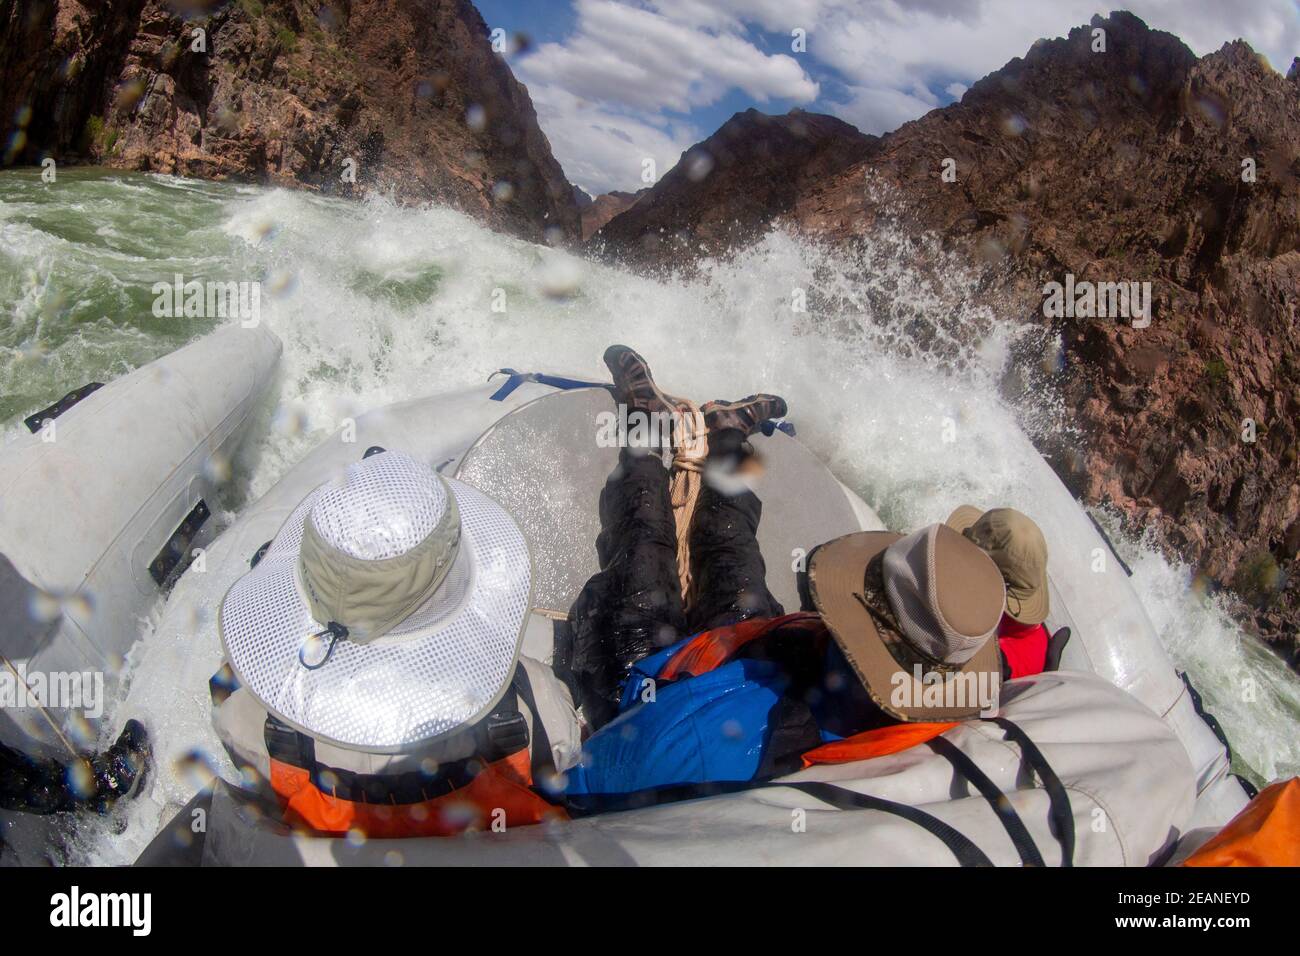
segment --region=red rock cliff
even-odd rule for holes
[[[529,238],[578,241],[581,231],[572,192],[539,126],[527,91],[492,50],[484,22],[468,0],[337,0],[326,4],[287,0],[241,0],[224,4],[155,0],[17,0],[0,10],[0,104],[7,163],[36,163],[43,157],[210,178],[235,178],[348,195],[370,187],[391,190],[403,201],[444,201],[500,228]],[[196,31],[202,29],[204,51],[195,49]]]

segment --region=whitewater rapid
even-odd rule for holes
[[[347,419],[379,405],[477,383],[502,366],[605,379],[601,353],[612,342],[628,343],[646,355],[666,390],[703,400],[772,390],[787,397],[799,437],[895,529],[941,520],[959,502],[1017,507],[1032,515],[1042,498],[1040,469],[1022,468],[1030,437],[1071,426],[1050,385],[1061,367],[1059,342],[975,303],[974,277],[931,245],[883,229],[852,250],[829,250],[776,231],[728,263],[705,263],[699,276],[652,279],[495,233],[444,207],[404,208],[378,197],[356,204],[285,191],[90,171],[70,175],[53,193],[27,174],[0,173],[0,290],[13,321],[0,338],[0,412],[5,425],[87,380],[120,374],[209,330],[193,320],[157,320],[148,315],[149,287],[174,276],[262,281],[262,319],[285,343],[277,394],[234,466],[238,487],[217,520],[226,522]],[[1117,537],[1116,544],[1134,571],[1134,585],[1178,668],[1186,670],[1228,732],[1241,770],[1262,781],[1300,773],[1300,681],[1193,586],[1190,570],[1163,558],[1149,540]],[[164,740],[152,791],[113,821],[82,822],[71,844],[72,859],[129,863],[195,786],[195,764],[233,773],[208,727],[206,686],[174,687],[162,655],[149,660],[156,614],[131,654],[129,689],[113,724],[138,715]],[[192,648],[195,673],[219,657],[219,650]],[[178,767],[174,756],[192,750],[199,759]]]

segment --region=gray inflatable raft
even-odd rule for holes
[[[1193,844],[1225,823],[1245,804],[1245,793],[1229,773],[1225,749],[1201,720],[1117,561],[1103,574],[1082,574],[1067,562],[1106,544],[1065,489],[1051,478],[1058,493],[1037,515],[1050,541],[1068,538],[1083,546],[1053,551],[1053,626],[1071,625],[1075,632],[1061,672],[1008,683],[1004,708],[1036,741],[1071,793],[1076,864],[1149,864]],[[411,453],[491,494],[515,513],[533,549],[537,586],[523,653],[539,661],[550,659],[553,616],[566,610],[596,565],[597,500],[617,453],[594,442],[598,415],[613,408],[605,388],[562,390],[526,379],[506,395],[496,384],[394,405],[357,419],[355,433],[328,439],[287,475],[209,548],[206,573],[180,579],[157,631],[158,654],[144,663],[197,693],[221,661],[214,612],[228,587],[306,493],[375,445]],[[225,778],[199,793],[178,778],[162,776],[153,797],[171,808],[140,863],[266,864],[577,863],[771,864],[882,863],[952,864],[952,854],[929,834],[888,814],[836,809],[779,786],[497,833],[416,840],[340,840],[293,833]],[[766,504],[760,534],[772,590],[791,610],[799,606],[792,563],[819,542],[850,531],[883,527],[876,515],[797,440],[779,432],[755,440],[765,467],[755,489]],[[822,781],[918,807],[962,830],[996,863],[1020,862],[1005,832],[979,796],[955,796],[952,766],[928,753],[907,752],[869,761],[808,768],[789,782]],[[1014,745],[984,722],[972,721],[946,735],[1007,792],[1051,864],[1065,853],[1050,822],[1050,801]],[[170,744],[174,756],[197,743],[188,739]],[[1027,467],[1048,467],[1029,453]]]

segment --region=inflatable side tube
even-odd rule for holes
[[[1055,492],[1033,515],[1051,546],[1048,566],[1052,612],[1047,621],[1050,630],[1069,625],[1073,635],[1064,652],[1061,669],[1093,672],[1136,697],[1165,721],[1180,738],[1197,772],[1198,791],[1204,791],[1228,772],[1229,760],[1223,745],[1193,709],[1190,697],[1130,580],[1128,572],[1081,504],[1076,501],[1053,474],[1050,483]],[[1051,470],[1039,456],[1026,457],[1027,466]]]
[[[12,638],[13,627],[0,630],[0,652],[25,673],[99,674],[107,696],[127,651],[138,637],[140,620],[160,595],[172,556],[184,555],[190,537],[205,518],[256,403],[271,382],[282,348],[277,338],[266,329],[227,326],[90,393],[30,434],[25,431],[0,451],[0,551],[29,585],[57,598],[35,612],[58,616],[57,626],[36,646]],[[13,712],[26,731],[46,738],[50,730],[35,708]],[[33,607],[7,608],[10,614],[32,614]]]
[[[397,403],[358,416],[352,429],[340,431],[321,442],[277,481],[262,497],[241,512],[238,520],[221,534],[218,545],[234,544],[235,574],[225,581],[222,591],[248,567],[247,561],[260,545],[271,539],[281,524],[308,493],[361,458],[373,447],[402,451],[453,477],[465,449],[498,419],[534,399],[554,391],[550,386],[531,382],[520,384],[501,400],[491,399],[502,387],[501,379],[486,384],[436,396]],[[213,551],[208,551],[207,574],[210,579],[216,569],[224,574],[223,557],[215,561]]]
[[[263,496],[243,509],[238,518],[206,549],[204,574],[189,570],[176,582],[149,638],[148,649],[132,672],[131,686],[119,708],[151,725],[168,722],[174,732],[155,741],[156,757],[159,768],[170,768],[196,746],[216,756],[225,752],[213,729],[206,690],[210,676],[221,666],[223,656],[216,623],[221,600],[235,580],[249,570],[251,558],[275,533],[305,495],[350,464],[361,459],[372,445],[406,452],[451,475],[463,450],[498,419],[524,403],[555,390],[541,383],[523,382],[500,401],[490,399],[502,386],[503,378],[444,395],[395,404],[357,417],[354,428],[326,438],[279,479]],[[157,777],[170,802],[180,806],[191,798],[194,790],[182,775],[161,769]]]
[[[953,865],[958,861],[946,845],[914,822],[874,809],[844,809],[788,784],[819,783],[919,809],[961,833],[996,865],[1019,865],[1022,859],[989,803],[971,787],[956,785],[953,763],[924,745],[867,761],[813,766],[769,786],[558,823],[444,838],[349,841],[296,834],[223,785],[214,791],[203,852],[204,865],[377,865],[398,858],[405,865],[796,865]],[[1003,711],[1036,746],[1063,785],[1074,840],[1063,840],[1052,821],[1051,796],[1028,770],[1022,750],[995,724],[972,720],[948,732],[944,737],[981,769],[1007,798],[1048,867],[1062,864],[1068,847],[1074,866],[1143,866],[1164,860],[1193,817],[1195,775],[1174,732],[1133,698],[1089,674],[1047,674],[1014,682],[1015,692]]]

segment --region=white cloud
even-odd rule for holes
[[[1096,5],[1096,0],[639,0],[576,0],[577,28],[563,43],[546,43],[514,64],[533,94],[543,126],[568,176],[589,190],[640,189],[641,158],[654,157],[662,175],[684,148],[714,131],[692,126],[691,113],[739,89],[759,106],[775,99],[838,115],[866,132],[883,133],[938,106],[943,91],[958,98],[973,82],[1026,52],[1038,38],[1061,36],[1117,4]],[[1241,36],[1283,73],[1300,49],[1300,14],[1294,0],[1256,0],[1244,5],[1218,0],[1128,0],[1125,5],[1154,28],[1176,33],[1199,56]],[[784,38],[796,27],[807,31],[807,53],[769,53],[759,47],[758,32]]]
[[[848,97],[833,103],[833,114],[867,133],[880,134],[895,129],[901,125],[924,114],[939,105],[938,97],[924,88],[914,88],[911,92],[882,86],[848,87]]]
[[[741,31],[747,23],[757,24],[767,31],[786,34],[796,28],[808,29],[818,21],[823,11],[832,5],[832,0],[651,0],[650,5],[665,16],[677,22],[693,26]]]
[[[558,86],[579,97],[608,105],[639,110],[687,112],[694,107],[711,104],[733,89],[741,90],[760,103],[775,97],[807,103],[817,96],[818,88],[792,56],[766,54],[740,35],[729,31],[713,32],[675,21],[654,11],[609,0],[577,0],[578,27],[576,34],[564,43],[545,43],[519,64],[526,81]]]
[[[598,103],[583,99],[556,87],[530,87],[540,122],[567,177],[594,195],[615,190],[635,191],[646,185],[641,179],[646,158],[654,161],[656,174],[660,176],[674,165],[684,150],[708,134],[686,123],[671,123],[653,115],[648,119],[609,109]]]

